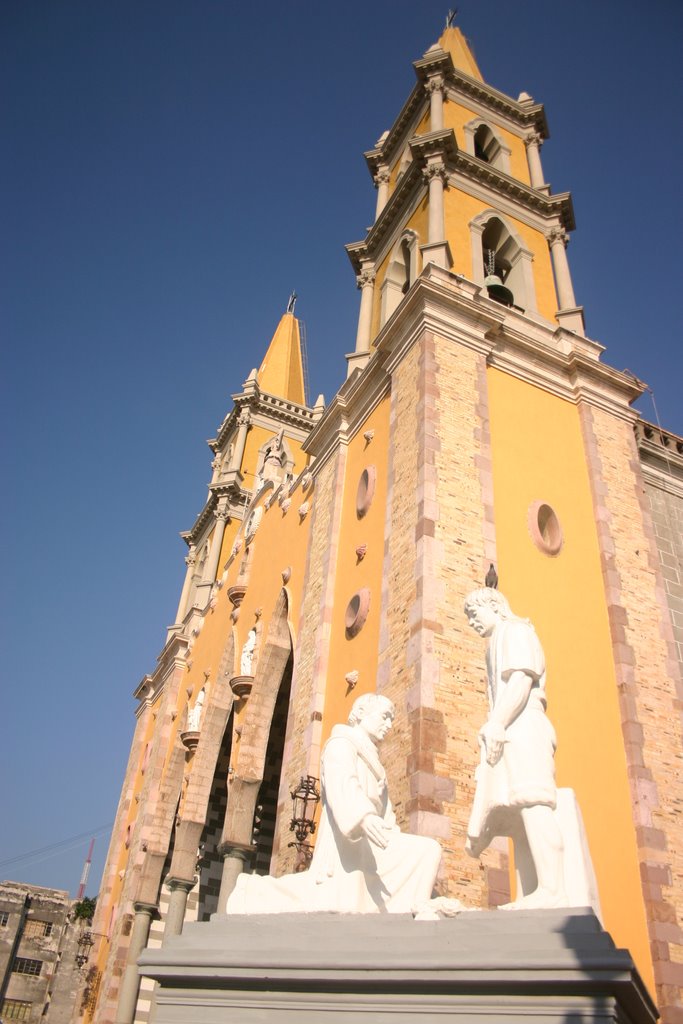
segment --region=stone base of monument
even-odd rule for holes
[[[140,961],[142,974],[158,981],[156,1023],[162,1024],[348,1024],[352,1021],[401,1024],[429,1021],[487,1024],[533,1020],[534,1024],[563,1024],[592,1021],[649,1024],[657,1019],[657,1011],[627,951],[617,948],[590,909],[569,910],[468,912],[451,919],[415,922],[409,915],[316,915],[215,916],[210,923],[190,924],[162,948],[145,950]]]

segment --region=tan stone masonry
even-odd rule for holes
[[[594,408],[580,407],[601,549],[601,558],[619,692],[622,723],[644,895],[659,1007],[665,1024],[678,1024],[682,1021],[681,996],[683,989],[683,932],[680,925],[683,908],[683,766],[681,762],[681,683],[659,560],[631,425]]]

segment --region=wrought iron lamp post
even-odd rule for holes
[[[308,775],[301,778],[298,787],[290,792],[293,803],[293,816],[290,823],[290,831],[294,832],[296,840],[288,844],[290,848],[294,847],[297,851],[297,862],[294,871],[299,872],[307,870],[311,860],[314,846],[307,842],[308,837],[314,833],[316,828],[315,817],[315,811],[320,798],[317,778]]]

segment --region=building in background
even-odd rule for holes
[[[476,733],[487,713],[481,645],[463,617],[463,599],[493,564],[514,610],[535,622],[547,656],[549,712],[558,735],[557,778],[579,798],[598,879],[605,926],[633,955],[668,1024],[683,1015],[683,829],[680,806],[683,745],[681,740],[683,440],[639,419],[631,404],[645,388],[633,375],[614,370],[585,331],[584,312],[575,297],[565,248],[575,219],[569,194],[553,195],[544,180],[540,151],[548,131],[543,107],[524,91],[514,100],[486,84],[460,31],[452,27],[415,63],[416,83],[393,124],[365,156],[377,191],[376,219],[365,238],[347,247],[361,294],[357,337],[344,384],[327,408],[306,396],[301,330],[291,300],[259,367],[250,374],[212,440],[212,475],[204,508],[187,534],[187,572],[176,617],[156,665],[136,689],[137,721],[97,908],[87,1017],[101,1023],[147,1021],[154,993],[137,968],[139,952],[222,908],[241,870],[284,873],[307,855],[290,830],[293,791],[301,779],[318,780],[321,746],[359,694],[377,689],[392,699],[398,715],[383,752],[399,822],[408,831],[437,837],[444,850],[441,890],[474,906],[493,907],[510,897],[510,869],[504,844],[474,862],[463,851],[478,756]]]
[[[31,1024],[43,1021],[47,1024],[68,1024],[79,1012],[84,978],[82,971],[91,944],[88,921],[78,917],[74,910],[76,902],[64,891],[7,881],[0,883],[0,1020],[5,1024],[11,1021],[21,1021]]]

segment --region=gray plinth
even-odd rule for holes
[[[412,1024],[423,1021],[442,1024],[451,1022],[561,1024],[589,1021],[652,1024],[658,1014],[627,951],[618,949],[588,909],[563,911],[474,912],[435,922],[417,922],[405,915],[323,915],[217,916],[209,923],[186,925],[182,935],[171,938],[163,949],[146,949],[140,960],[141,973],[158,981],[156,1024],[330,1024]]]

